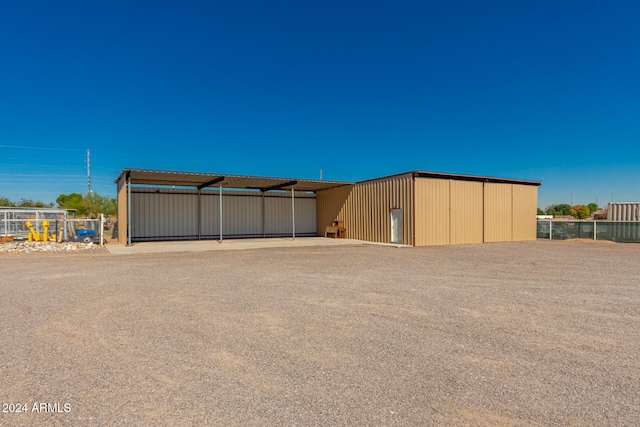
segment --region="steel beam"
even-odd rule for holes
[[[297,181],[291,181],[287,182],[269,187],[264,188],[260,188],[260,191],[264,192],[268,191],[281,189],[289,186],[293,186],[297,184],[299,182]]]
[[[217,178],[197,186],[198,191],[199,190],[203,190],[202,189],[213,185],[221,182],[226,178],[223,176]]]

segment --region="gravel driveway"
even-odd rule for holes
[[[112,256],[100,250],[85,253],[0,255],[0,404],[0,425],[267,425],[282,426],[337,425],[637,425],[640,417],[640,245],[599,242],[531,242],[419,248],[395,248],[372,246],[332,247]]]

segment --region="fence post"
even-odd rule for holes
[[[598,222],[594,221],[593,234],[594,232],[594,240],[597,240],[597,223]]]
[[[550,220],[549,223],[549,239],[552,240],[552,220]]]
[[[105,215],[101,214],[100,225],[100,246],[103,246],[104,242],[104,216]]]

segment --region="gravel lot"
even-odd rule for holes
[[[37,253],[0,256],[0,403],[27,405],[27,413],[0,413],[0,425],[280,425],[637,425],[640,417],[640,245],[599,242],[533,242],[421,248],[359,247],[327,247],[114,256],[99,250],[76,253]],[[33,404],[49,403],[54,413],[35,412]]]

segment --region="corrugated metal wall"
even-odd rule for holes
[[[118,242],[122,244],[127,244],[127,192],[126,177],[123,175],[120,179],[117,184],[117,202],[118,224]]]
[[[636,203],[609,203],[608,208],[607,219],[611,221],[640,221],[640,202]]]
[[[484,183],[484,242],[497,242],[512,241],[513,237],[513,211],[512,184],[488,183]]]
[[[450,245],[450,181],[443,179],[415,178],[415,208],[416,246],[435,245]]]
[[[516,185],[512,185],[512,241],[536,240],[537,235],[536,231],[537,225],[537,210],[538,190],[538,186]]]
[[[450,223],[451,231],[450,244],[474,244],[483,242],[483,183],[467,181],[451,180],[450,185],[451,192]]]
[[[317,194],[316,204],[317,210],[317,236],[324,236],[326,226],[331,226],[338,216],[344,207],[349,196],[353,190],[354,185],[347,186],[320,191]]]
[[[354,186],[325,190],[317,192],[317,216],[319,220],[317,230],[319,235],[323,235],[326,226],[331,225],[336,220],[342,220],[346,229],[346,237],[375,242],[391,243],[391,209],[397,208],[403,210],[403,244],[413,244],[412,209],[413,181],[411,173],[359,183]]]
[[[479,182],[416,177],[415,182],[415,201],[416,209],[415,216],[416,238],[416,246],[482,243],[483,239],[483,184]]]
[[[199,235],[204,239],[219,238],[219,196],[217,191],[203,190],[200,197],[200,230],[198,230],[198,191],[191,190],[138,188],[134,187],[132,191],[132,241],[154,240],[198,239]],[[223,190],[223,238],[263,237],[262,213],[263,209],[263,193]],[[292,235],[291,206],[291,192],[277,193],[270,192],[264,194],[265,222],[265,237],[288,236]],[[316,236],[316,204],[315,195],[307,193],[295,193],[296,236]]]

